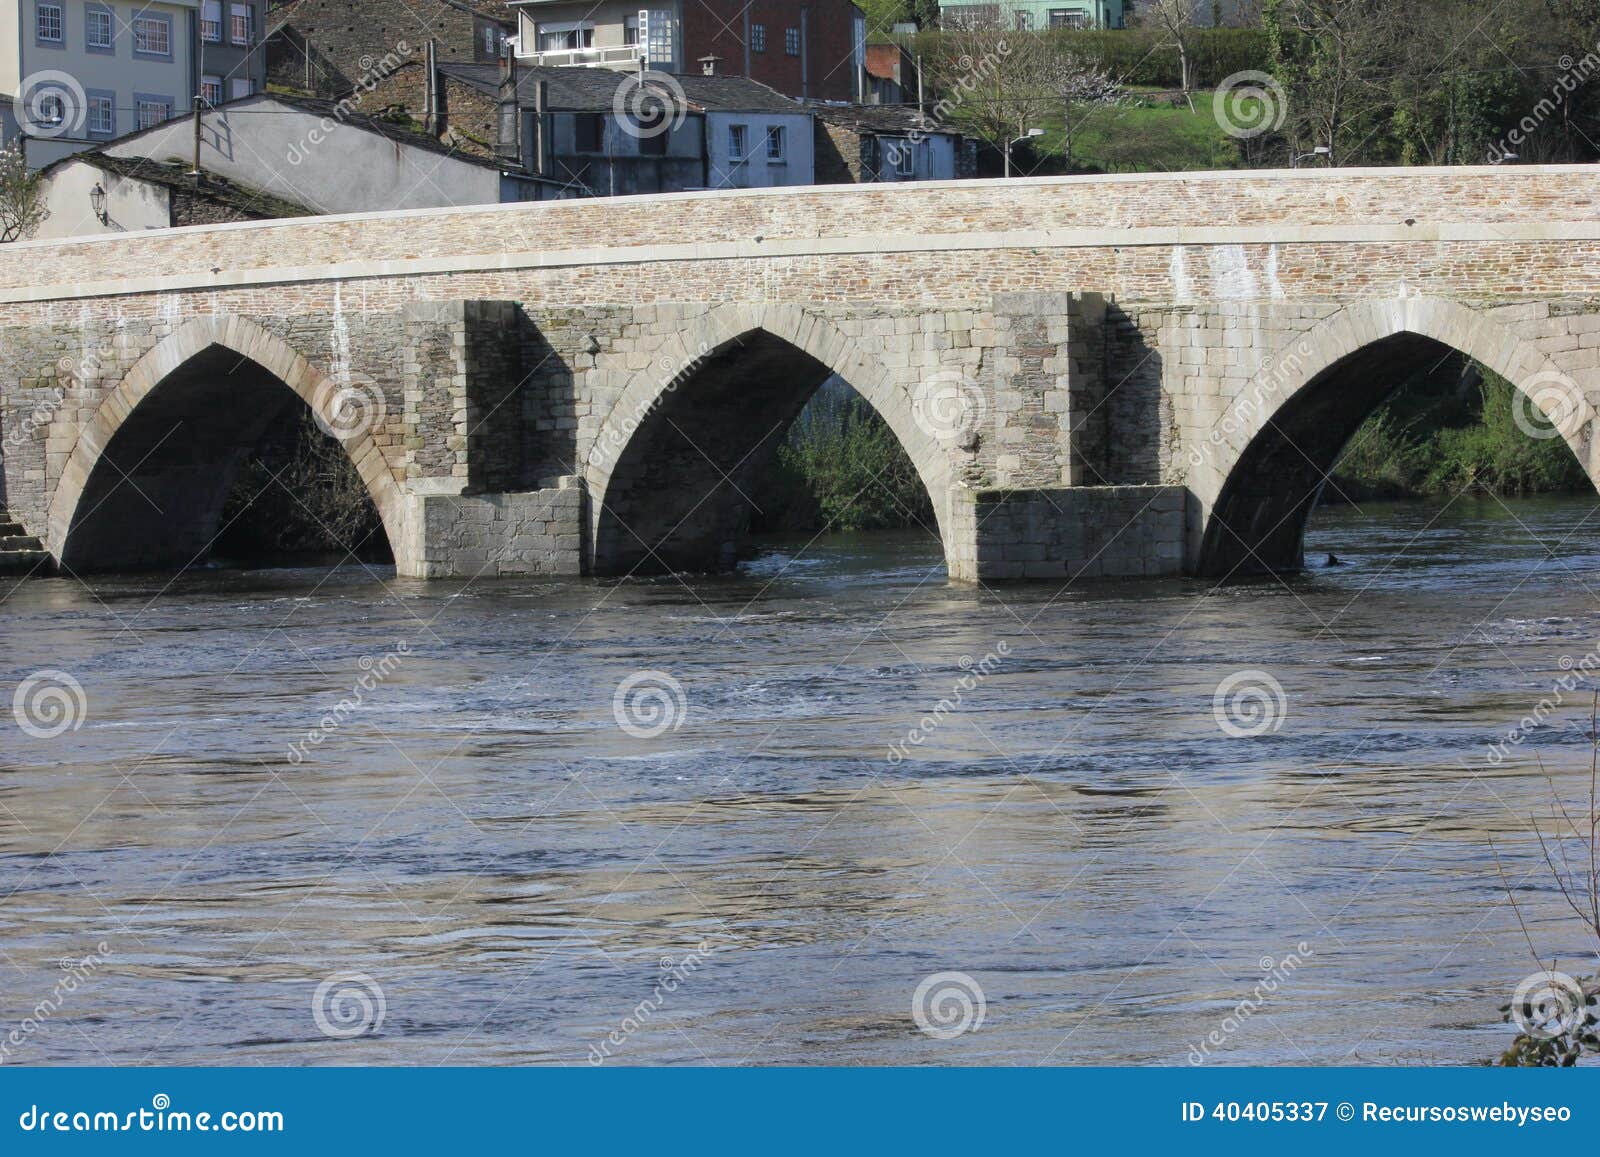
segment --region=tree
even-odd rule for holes
[[[29,237],[49,214],[44,202],[42,181],[39,173],[30,171],[26,164],[20,147],[0,148],[0,243],[6,243]]]
[[[1193,103],[1189,96],[1192,86],[1192,71],[1189,43],[1189,35],[1194,26],[1194,0],[1152,0],[1145,8],[1149,22],[1163,34],[1178,55],[1180,68],[1181,88],[1193,111]]]
[[[965,129],[1002,151],[1029,131],[1064,119],[1070,144],[1074,105],[1114,103],[1123,93],[1119,83],[1093,63],[1063,49],[1056,38],[1006,29],[1004,14],[986,21],[970,20],[940,35],[925,69],[939,98],[931,113],[937,122],[958,115]]]
[[[1275,74],[1284,91],[1286,121],[1284,129],[1296,154],[1326,147],[1330,165],[1383,159],[1372,155],[1390,144],[1386,130],[1392,103],[1391,82],[1404,61],[1401,48],[1417,23],[1413,10],[1382,0],[1268,0],[1263,16]]]

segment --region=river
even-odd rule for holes
[[[19,1027],[7,1063],[315,1064],[652,1063],[1087,1064],[1478,1062],[1510,1040],[1498,1010],[1535,964],[1501,879],[1511,882],[1539,950],[1592,973],[1594,945],[1563,912],[1529,828],[1530,816],[1588,793],[1587,689],[1568,692],[1553,719],[1492,761],[1488,752],[1600,638],[1600,521],[1593,498],[1403,504],[1318,512],[1307,575],[1218,588],[1190,580],[975,589],[947,584],[935,544],[911,534],[770,543],[739,575],[720,578],[422,583],[361,567],[10,581],[0,588],[6,688],[42,670],[69,674],[83,692],[62,735],[0,730],[0,1034]],[[918,983],[940,972],[964,972],[982,991],[982,1020],[951,1040],[920,1031],[911,1010]],[[1230,676],[1245,695],[1219,718],[1214,693]]]

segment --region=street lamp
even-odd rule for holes
[[[1509,162],[1514,162],[1520,159],[1520,154],[1513,152],[1502,152],[1495,157],[1492,163],[1496,165]]]
[[[1010,179],[1012,167],[1012,150],[1015,145],[1031,139],[1043,136],[1045,131],[1039,128],[1027,129],[1025,134],[1008,142],[1005,149],[1005,177]]]
[[[1297,168],[1300,161],[1317,157],[1327,157],[1331,156],[1331,148],[1327,146],[1316,146],[1311,152],[1292,158],[1291,163],[1291,168]]]

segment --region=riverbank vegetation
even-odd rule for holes
[[[935,525],[931,501],[909,457],[886,422],[858,394],[837,379],[830,379],[796,420],[753,493],[752,532],[847,532]]]
[[[351,554],[364,561],[385,562],[392,558],[379,516],[356,469],[343,447],[318,426],[309,408],[295,405],[271,426],[256,447],[243,459],[223,511],[222,528],[212,551],[218,557],[239,561],[325,555],[342,559]]]
[[[1591,486],[1574,453],[1505,378],[1470,365],[1457,377],[1440,386],[1422,378],[1405,384],[1367,419],[1348,443],[1324,491],[1324,501],[1414,498],[1469,493],[1511,496],[1555,492],[1582,492]],[[1518,424],[1518,413],[1529,427],[1548,437],[1533,437]]]

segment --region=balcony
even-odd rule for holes
[[[639,45],[579,48],[543,51],[524,52],[519,42],[516,51],[518,61],[538,66],[564,67],[569,66],[606,66],[630,68],[636,67],[644,48]]]

